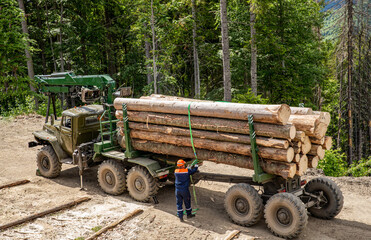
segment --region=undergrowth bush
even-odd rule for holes
[[[340,150],[327,150],[324,159],[320,160],[318,166],[318,168],[323,169],[324,172],[326,176],[335,176],[333,177],[345,176],[347,173],[347,168],[348,170],[345,154],[340,152]]]
[[[367,176],[371,176],[371,156],[367,157],[369,158],[364,158],[362,159],[358,162],[354,162],[350,167],[347,172],[347,175],[350,175],[356,177]]]

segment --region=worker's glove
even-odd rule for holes
[[[195,164],[194,167],[197,168],[198,168],[198,164]]]

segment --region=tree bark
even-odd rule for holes
[[[192,0],[192,8],[193,26],[193,30],[192,28],[193,33],[192,37],[193,43],[193,52],[194,68],[194,72],[195,90],[195,98],[200,98],[200,82],[199,63],[198,53],[197,44],[197,33],[196,14],[196,1],[194,0]]]
[[[30,51],[29,52],[30,45],[28,41],[25,41],[25,53],[27,61],[28,76],[32,81],[34,78],[34,69],[32,57]],[[27,39],[29,39],[29,35],[27,23],[26,18],[26,13],[24,4],[23,0],[18,0],[19,8],[23,11],[24,15],[22,18],[22,23],[21,21],[22,28],[22,32],[26,35]],[[37,97],[34,97],[35,107],[37,110],[38,108],[38,101]],[[36,90],[32,84],[30,82],[29,86],[31,90],[32,91],[36,93]]]
[[[231,81],[230,60],[229,41],[228,30],[227,9],[227,1],[225,0],[220,0],[220,6],[221,26],[222,44],[223,66],[223,70],[224,92],[224,101],[226,101],[230,102],[231,100]]]
[[[321,145],[323,145],[325,141],[325,137],[323,138],[317,139],[319,138],[310,137],[310,139],[311,143]]]
[[[155,28],[154,11],[153,4],[153,0],[151,0],[151,21],[152,39],[152,46],[153,64],[153,73],[154,89],[154,93],[156,94],[158,93],[157,86],[157,75],[156,58],[156,39]]]
[[[256,16],[254,10],[255,12],[255,4],[251,0],[250,5],[250,21],[251,41],[251,88],[252,92],[256,97],[257,95],[257,55],[256,36],[255,24]]]
[[[242,155],[251,156],[251,146],[246,144],[226,142],[216,141],[217,140],[204,139],[193,137],[193,143],[195,148],[199,149],[203,149],[222,152],[233,153]],[[155,142],[166,143],[186,147],[192,147],[192,143],[189,137],[182,136],[178,136],[170,135],[162,133],[137,130],[130,130],[130,135],[132,139],[136,139],[147,140]],[[259,155],[263,158],[286,162],[291,162],[294,157],[294,152],[293,148],[284,149],[280,149],[263,147],[259,147]]]
[[[313,115],[314,113],[312,109],[312,108],[296,107],[290,107],[291,113],[293,115]]]
[[[133,139],[132,144],[133,148],[140,151],[145,151],[160,154],[175,156],[185,158],[194,158],[194,153],[192,147],[182,147],[169,144],[162,143],[158,143],[145,140],[139,140]],[[203,160],[235,166],[249,169],[253,169],[253,162],[250,157],[241,155],[198,149],[197,154],[199,160]],[[295,176],[296,170],[296,163],[289,163],[270,160],[260,160],[260,164],[263,170],[268,173],[278,175],[284,178],[291,178]],[[123,137],[119,140],[121,147],[125,148],[125,138]]]
[[[247,121],[232,120],[211,118],[201,117],[191,117],[191,125],[193,129],[210,130],[208,131],[224,132],[245,134],[249,134],[249,126]],[[173,126],[180,127],[189,127],[188,116],[169,114],[154,113],[142,112],[137,112],[131,111],[127,113],[130,121],[148,123]],[[260,123],[255,123],[254,125],[255,131],[257,136],[274,137],[274,138],[291,139],[295,137],[296,130],[294,126],[290,125],[276,125]],[[116,116],[118,119],[122,119],[122,111],[116,111]]]
[[[188,115],[189,108],[191,116],[200,116],[232,119],[247,120],[249,115],[254,115],[254,122],[261,122],[285,125],[290,115],[290,110],[287,104],[277,105],[269,105],[247,104],[235,103],[211,102],[197,102],[175,101],[162,101],[158,100],[156,101],[145,99],[116,98],[114,101],[114,107],[117,109],[122,109],[122,104],[127,104],[128,111],[135,111],[152,112],[167,113]]]
[[[220,141],[225,142],[231,142],[247,144],[251,143],[249,135],[236,134],[230,133],[222,133],[200,130],[192,129],[192,133],[193,137],[204,139],[208,139]],[[176,136],[183,136],[190,137],[190,133],[189,129],[185,128],[172,127],[168,126],[160,125],[149,124],[133,122],[129,122],[129,128],[131,129],[148,131],[153,132],[163,133]],[[265,147],[277,148],[286,149],[289,147],[289,143],[287,140],[262,137],[257,136],[256,139],[257,145]],[[116,125],[123,127],[122,122],[120,122]]]

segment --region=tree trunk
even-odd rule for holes
[[[233,120],[222,119],[201,117],[191,117],[191,125],[193,129],[210,130],[208,131],[224,132],[245,134],[249,134],[249,126],[247,121]],[[153,113],[141,112],[129,111],[128,116],[130,121],[148,123],[181,127],[189,127],[189,123],[188,116],[169,114]],[[257,136],[274,137],[274,138],[291,139],[295,137],[296,130],[294,126],[290,125],[278,125],[259,123],[254,124],[255,131]],[[118,119],[122,119],[122,111],[116,111],[116,116]]]
[[[223,69],[224,91],[224,101],[226,101],[230,102],[231,100],[231,80],[230,61],[229,40],[228,34],[228,30],[227,9],[227,1],[225,0],[220,0],[220,7],[221,25],[222,45],[223,65]]]
[[[132,144],[133,148],[140,151],[145,151],[160,154],[175,156],[185,158],[194,158],[194,153],[192,147],[182,147],[169,144],[162,143],[158,143],[145,140],[139,140],[133,139]],[[198,149],[197,154],[199,160],[204,160],[240,167],[242,168],[253,169],[253,162],[251,158],[247,156],[240,155],[213,151],[208,150]],[[282,176],[284,178],[291,178],[295,176],[296,170],[296,163],[289,163],[270,160],[261,160],[260,164],[263,170],[268,173]],[[121,137],[120,143],[121,147],[125,148],[125,138]]]
[[[145,34],[145,51],[146,61],[148,62],[150,59],[150,53],[151,47],[149,41],[147,40],[149,35]],[[147,85],[152,84],[150,83],[154,80],[152,80],[152,77],[150,73],[150,66],[149,62],[146,66],[147,74]],[[147,28],[147,24],[145,24],[145,28]]]
[[[250,5],[250,21],[251,41],[251,88],[252,92],[256,97],[257,95],[257,55],[256,36],[255,24],[256,16],[254,10],[255,12],[255,4],[251,0]]]
[[[54,72],[57,72],[57,67],[54,53],[53,42],[51,34],[49,22],[48,18],[49,14],[48,9],[47,2],[45,3],[46,15],[46,23],[48,31],[49,41],[50,39],[50,44],[52,55],[54,70]]]
[[[198,138],[215,140],[225,142],[231,142],[247,144],[251,144],[250,137],[251,136],[247,135],[228,133],[222,133],[200,130],[192,129],[192,136]],[[141,123],[133,122],[129,122],[129,128],[133,130],[142,130],[146,131],[162,133],[171,135],[176,136],[183,136],[190,137],[190,130],[187,128],[182,128],[159,125]],[[289,147],[289,143],[287,140],[262,137],[257,136],[256,141],[257,145],[265,147],[286,149]],[[124,125],[120,121],[117,125],[121,127]]]
[[[348,20],[348,39],[347,43],[348,45],[347,49],[348,55],[348,80],[347,99],[348,121],[348,163],[351,164],[353,163],[353,122],[352,103],[353,105],[352,96],[352,89],[353,67],[353,45],[352,41],[353,37],[353,0],[347,0]]]
[[[197,33],[196,14],[196,1],[194,0],[192,0],[192,7],[193,27],[193,33],[192,37],[193,41],[193,52],[194,68],[194,72],[195,92],[195,98],[200,98],[200,82],[199,63],[198,53],[197,44]]]
[[[221,152],[233,153],[242,155],[251,156],[251,146],[246,144],[226,142],[216,141],[217,140],[204,139],[193,137],[193,143],[195,148]],[[184,147],[192,147],[192,143],[189,137],[181,136],[177,136],[171,135],[155,132],[151,132],[139,130],[130,130],[130,138],[135,139],[147,140],[155,142],[166,143]],[[259,155],[263,158],[286,162],[291,162],[294,157],[294,152],[293,148],[284,149],[280,149],[263,147],[259,147]]]
[[[62,34],[63,17],[63,2],[59,3],[61,4],[60,15],[61,19],[60,20],[60,32],[59,36],[60,46],[60,55],[61,69],[60,67],[61,72],[64,72],[65,71],[64,66],[63,51]]]
[[[28,76],[32,81],[34,78],[34,69],[32,57],[29,50],[30,46],[29,42],[27,41],[25,41],[25,53],[27,61]],[[25,36],[26,34],[27,40],[29,39],[29,35],[26,18],[26,14],[23,0],[18,0],[19,8],[23,11],[24,15],[24,17],[22,17],[22,21],[21,23],[22,27],[22,31]],[[37,97],[34,97],[35,107],[37,110],[38,108],[38,101]],[[29,84],[31,91],[32,91],[36,93],[36,90],[31,83]]]
[[[287,123],[290,114],[290,110],[288,106],[284,104],[280,105],[269,105],[247,104],[235,103],[213,102],[197,102],[175,101],[156,101],[144,99],[116,98],[114,102],[115,109],[122,109],[122,104],[127,104],[128,111],[135,111],[152,112],[167,113],[188,115],[189,108],[191,116],[197,116],[212,117],[233,119],[248,120],[248,116],[252,114],[254,117],[254,122],[260,122],[284,125]],[[313,124],[315,122],[309,122]]]
[[[158,93],[157,86],[157,75],[156,58],[156,41],[155,28],[154,11],[153,4],[153,0],[151,0],[151,21],[152,39],[152,46],[153,64],[153,73],[154,89],[154,93],[156,94]]]

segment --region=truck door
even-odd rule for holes
[[[61,123],[60,136],[60,142],[63,149],[65,151],[70,155],[72,155],[73,149],[73,139],[72,135],[73,129],[73,121],[72,117],[68,116],[63,116],[62,119]]]

